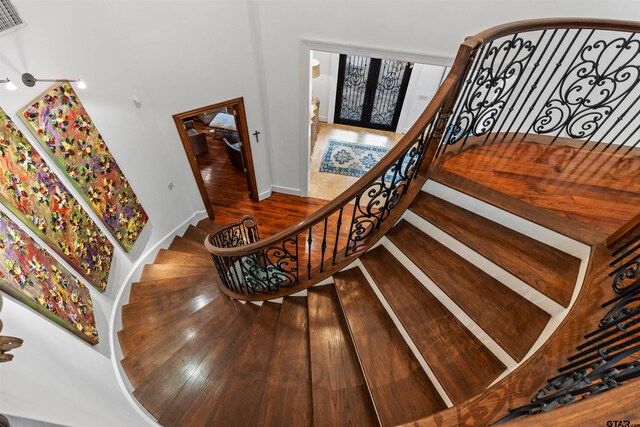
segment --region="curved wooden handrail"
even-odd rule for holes
[[[274,271],[268,263],[265,252],[277,250],[287,255],[287,243],[295,255],[290,254],[289,262],[296,277],[291,288],[283,288],[248,297],[228,289],[224,292],[233,297],[262,300],[290,294],[311,286],[352,261],[380,238],[376,235],[387,230],[386,224],[382,227],[380,217],[368,222],[372,230],[358,230],[366,236],[365,241],[349,242],[358,244],[356,250],[340,248],[345,256],[334,256],[330,267],[313,271],[310,260],[306,277],[301,277],[300,273],[305,266],[299,265],[298,249],[305,251],[306,232],[308,235],[308,259],[311,260],[313,226],[324,227],[325,240],[327,231],[327,219],[339,212],[341,222],[343,209],[368,197],[378,183],[393,166],[402,162],[409,149],[422,137],[428,140],[425,144],[428,148],[421,156],[420,177],[425,180],[416,179],[416,183],[409,180],[406,186],[420,184],[426,180],[427,172],[436,157],[440,156],[440,147],[445,149],[457,141],[443,131],[455,132],[460,106],[470,101],[465,98],[468,86],[473,86],[475,69],[486,57],[484,46],[496,39],[525,32],[553,29],[593,29],[619,31],[640,31],[640,23],[636,22],[578,18],[557,18],[519,21],[493,27],[467,38],[459,47],[455,60],[449,73],[432,100],[411,128],[380,162],[354,184],[333,200],[299,222],[268,238],[240,246],[224,247],[217,246],[210,235],[204,244],[217,262],[224,260],[228,265],[234,264],[236,269],[248,269],[247,265],[238,262],[241,257],[253,262],[252,268],[261,269],[262,279],[253,277],[254,282],[269,282],[269,275]],[[416,193],[405,188],[401,195],[409,194],[402,202],[392,201],[394,207],[405,209]],[[399,194],[388,194],[383,204]],[[398,214],[386,212],[390,219]],[[465,137],[463,143],[458,145],[458,150],[464,148]],[[489,128],[481,136],[492,134]],[[374,208],[382,209],[380,203]],[[321,260],[325,254],[323,246]],[[397,190],[392,187],[389,192]]]
[[[468,43],[470,47],[474,48],[481,44],[487,43],[502,37],[513,34],[534,31],[553,29],[589,29],[632,32],[640,32],[640,23],[635,21],[612,20],[608,19],[590,18],[569,18],[543,18],[517,21],[499,25],[487,29],[465,39],[465,43]]]
[[[460,76],[452,70],[434,97],[432,101],[412,127],[390,151],[386,154],[382,160],[350,187],[334,199],[299,222],[287,228],[282,231],[256,243],[236,248],[220,248],[211,244],[210,239],[206,240],[205,244],[208,250],[214,255],[226,257],[233,256],[240,256],[266,249],[317,224],[326,217],[336,212],[365,189],[367,185],[373,182],[389,169],[398,159],[415,141],[434,118],[439,111],[441,106],[457,83]]]

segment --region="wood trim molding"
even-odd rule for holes
[[[174,121],[193,174],[210,220],[215,218],[214,211],[198,166],[197,161],[189,143],[187,134],[183,124],[184,120],[197,115],[201,113],[225,107],[234,109],[236,118],[236,126],[240,134],[241,148],[247,170],[251,199],[255,202],[259,201],[254,165],[251,148],[250,136],[249,136],[243,97],[237,98],[179,113],[173,115]]]

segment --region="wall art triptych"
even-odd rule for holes
[[[106,289],[113,256],[113,245],[50,167],[0,107],[0,202],[73,268],[76,272],[102,292]],[[147,215],[98,131],[69,83],[62,83],[54,86],[20,112],[20,116],[52,160],[62,171],[125,251],[131,250],[148,220]],[[0,289],[92,344],[99,342],[89,290],[71,273],[6,215],[0,211]]]

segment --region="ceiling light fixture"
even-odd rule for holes
[[[11,82],[9,78],[8,78],[4,80],[0,80],[0,84],[5,83],[6,83],[5,88],[8,90],[13,91],[17,89],[17,86],[12,82]]]
[[[75,82],[78,84],[78,88],[82,89],[86,89],[86,84],[83,80],[79,79],[36,79],[32,74],[28,73],[24,73],[22,76],[22,82],[28,87],[33,87],[38,82]]]

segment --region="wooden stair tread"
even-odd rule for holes
[[[210,349],[218,346],[225,337],[225,333],[233,324],[239,313],[239,307],[232,310],[218,310],[216,314],[196,332],[190,335],[189,339],[159,366],[145,377],[143,382],[135,389],[134,394],[138,400],[143,402],[146,409],[156,417],[160,417],[164,408],[176,395],[203,362]],[[180,344],[174,344],[175,348]]]
[[[161,328],[155,328],[137,333],[130,329],[118,331],[118,336],[122,351],[125,357],[130,356],[134,357],[137,352],[143,353],[150,350],[152,347],[161,345],[166,342],[184,342],[192,331],[192,326],[206,323],[207,319],[213,315],[219,303],[216,301],[225,300],[222,298],[216,298],[204,307]],[[241,304],[237,302],[230,302],[234,304]]]
[[[280,308],[280,304],[265,302],[260,308],[251,328],[250,334],[242,349],[228,366],[220,380],[200,396],[199,403],[190,414],[192,421],[185,425],[218,425],[222,426],[237,425],[253,425],[259,414],[261,401],[265,385],[274,344]]]
[[[313,425],[317,427],[342,425],[357,426],[370,426],[378,424],[377,418],[349,333],[346,323],[342,314],[336,291],[333,285],[308,288],[308,304],[313,410]]]
[[[182,252],[205,258],[212,259],[210,254],[205,247],[203,243],[196,243],[195,241],[182,237],[175,237],[171,244],[169,245],[169,249],[175,251]]]
[[[439,164],[430,173],[430,179],[491,204],[500,208],[571,238],[589,245],[597,244],[607,238],[607,234],[580,222],[574,221],[538,206],[529,203],[473,181],[462,176],[448,171]]]
[[[524,298],[409,223],[404,220],[399,223],[387,234],[387,238],[397,247],[417,266],[499,345],[513,358],[517,361],[521,360],[537,340],[551,316],[534,304]]]
[[[198,228],[208,233],[208,234],[215,233],[220,230],[223,226],[207,218],[200,221],[196,226]]]
[[[253,304],[240,305],[240,312],[231,326],[223,331],[224,335],[217,345],[211,347],[198,367],[171,401],[165,405],[161,414],[157,418],[160,424],[164,426],[174,426],[179,427],[191,425],[207,425],[207,421],[199,417],[198,410],[211,408],[213,401],[208,398],[209,394],[215,395],[228,370],[229,366],[241,352],[245,351],[247,343],[251,334],[251,328],[255,320],[260,307]]]
[[[383,426],[394,426],[412,421],[445,409],[446,405],[415,357],[359,268],[355,268],[333,275],[341,304],[379,419]]]
[[[202,294],[212,290],[219,293],[218,287],[211,283],[202,283],[178,289],[172,292],[168,292],[153,298],[143,298],[145,299],[130,302],[122,307],[122,318],[129,318],[136,316],[141,316],[156,311],[162,311],[195,298]]]
[[[206,285],[216,287],[218,281],[212,281],[208,271],[205,275],[189,276],[187,281],[182,278],[176,278],[160,279],[137,282],[133,283],[131,287],[129,299],[129,304],[149,299],[153,299],[163,295],[172,293],[179,290],[196,286]]]
[[[189,226],[183,235],[184,238],[189,239],[195,242],[204,246],[204,242],[207,237],[210,233],[195,227],[191,225]]]
[[[460,403],[484,391],[507,367],[494,355],[449,311],[383,246],[379,246],[361,257],[362,262],[427,363],[454,404]]]
[[[209,257],[195,257],[189,254],[182,252],[165,249],[161,249],[154,260],[153,264],[175,264],[182,265],[205,266],[209,266],[214,267],[213,260]]]
[[[409,209],[429,222],[539,291],[565,307],[569,305],[576,282],[580,263],[579,259],[515,231],[425,192],[420,192]]]
[[[173,334],[169,334],[158,337],[158,341],[152,344],[148,344],[137,351],[131,353],[121,362],[132,385],[137,388],[149,374],[159,367],[177,351],[184,343],[193,339],[203,340],[206,335],[202,330],[208,322],[215,318],[219,322],[226,316],[230,316],[239,309],[235,304],[231,304],[229,300],[217,299],[209,308],[209,315],[191,319],[198,322],[191,324],[187,327],[190,333],[177,335]]]
[[[182,303],[169,308],[161,312],[157,311],[150,314],[146,314],[143,319],[136,319],[134,316],[131,320],[123,316],[123,329],[127,332],[129,337],[165,325],[166,323],[173,322],[191,314],[201,309],[216,298],[222,299],[224,302],[229,298],[212,291],[207,292],[193,298],[187,302]]]
[[[147,264],[143,269],[140,279],[140,281],[152,280],[170,278],[183,278],[205,274],[209,274],[212,276],[217,275],[217,270],[213,267],[204,266],[196,267],[185,265],[155,264]]]
[[[307,301],[306,297],[287,297],[283,301],[277,326],[274,347],[261,405],[260,414],[257,420],[257,425],[282,426],[311,426],[313,421],[312,411],[308,322]]]

